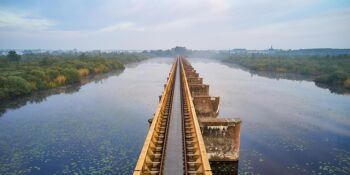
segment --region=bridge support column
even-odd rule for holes
[[[241,120],[237,119],[214,118],[210,117],[203,117],[199,119],[203,136],[204,141],[206,146],[207,153],[210,161],[238,161],[239,157],[240,143],[240,128]]]

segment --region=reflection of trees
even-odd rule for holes
[[[0,104],[0,117],[9,109],[16,109],[21,107],[29,103],[29,104],[34,103],[40,103],[46,100],[47,97],[52,95],[64,93],[67,94],[71,94],[75,93],[79,91],[81,86],[86,84],[92,82],[98,83],[111,76],[117,76],[121,74],[124,70],[117,70],[112,72],[104,74],[99,74],[90,76],[84,79],[78,84],[74,84],[55,88],[46,90],[40,91],[35,92],[27,96],[20,97],[15,99],[3,101]]]
[[[332,92],[334,93],[341,94],[349,94],[350,92],[350,90],[343,87],[328,85],[329,84],[324,84],[315,82],[315,85],[321,88],[328,89]]]
[[[317,83],[313,80],[317,77],[293,73],[282,73],[267,71],[259,71],[251,70],[241,66],[231,63],[224,62],[224,64],[230,67],[243,70],[244,71],[246,71],[252,74],[252,75],[256,75],[269,78],[278,80],[281,79],[295,80],[300,81],[309,81],[314,82],[316,86],[322,88],[330,90],[333,93],[341,94],[350,93],[350,91],[349,90],[344,88],[345,87],[338,87],[327,84],[323,84]]]

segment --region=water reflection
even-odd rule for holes
[[[109,73],[93,75],[83,79],[79,84],[67,85],[68,86],[59,87],[51,89],[35,92],[27,96],[22,97],[10,100],[7,100],[0,103],[0,117],[8,110],[12,109],[16,109],[21,107],[27,104],[36,103],[40,103],[46,100],[46,98],[52,95],[64,93],[65,94],[71,94],[75,93],[79,91],[81,86],[91,82],[98,83],[102,82],[105,79],[111,76],[117,76],[124,72],[123,68],[122,70],[117,70]]]

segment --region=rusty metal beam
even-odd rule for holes
[[[196,145],[199,151],[199,153],[198,151],[200,157],[199,161],[201,162],[202,166],[203,174],[211,175],[212,173],[204,142],[200,128],[200,127],[192,99],[192,94],[191,96],[190,90],[187,79],[186,73],[184,69],[184,66],[181,66],[182,70],[182,75],[184,90],[184,98],[185,98],[189,99],[187,101],[189,107],[189,111],[188,111],[191,118],[194,126],[194,131],[196,139]],[[180,62],[181,65],[183,65],[183,59],[181,59]]]

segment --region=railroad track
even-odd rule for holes
[[[134,175],[145,174],[187,174],[204,174],[202,175],[212,174],[211,171],[199,125],[188,84],[182,58],[177,58],[173,66],[169,75],[167,85],[166,85],[156,112],[154,116],[137,164],[134,171]]]

